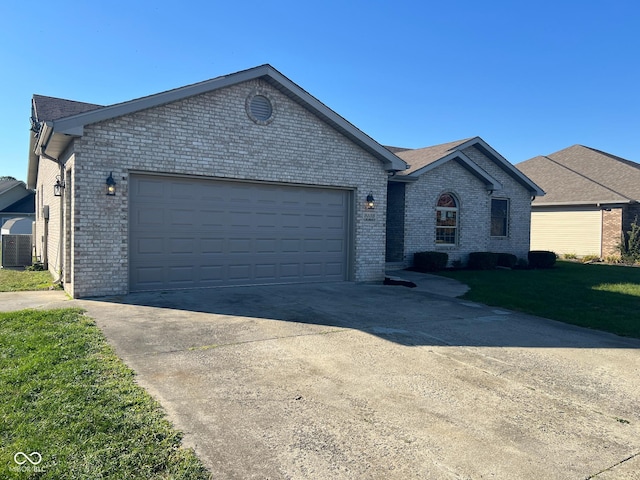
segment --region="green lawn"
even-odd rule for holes
[[[0,269],[0,292],[23,291],[46,290],[53,286],[53,279],[51,275],[48,271],[30,271],[20,270]]]
[[[161,408],[134,380],[134,374],[115,355],[96,326],[76,308],[46,311],[30,310],[0,314],[0,478],[77,479],[206,479],[210,476],[191,449],[181,448],[181,436],[167,420]],[[25,452],[37,463],[36,451],[41,457],[41,462],[34,466],[19,454],[17,460],[24,463],[20,468],[13,457],[19,452]]]
[[[468,285],[470,290],[463,298],[487,304],[520,311],[585,327],[602,330],[625,336],[640,338],[640,268],[595,264],[587,264],[559,261],[554,268],[546,270],[508,270],[474,271],[466,270],[439,272],[439,274],[456,279]]]

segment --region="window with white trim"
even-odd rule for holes
[[[491,198],[491,237],[508,237],[509,212],[509,199],[503,199]]]
[[[439,198],[436,207],[436,245],[456,245],[458,240],[458,217],[459,212],[458,203],[454,195],[450,193],[443,193]]]

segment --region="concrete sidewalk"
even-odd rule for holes
[[[123,360],[138,373],[138,381],[161,402],[178,428],[185,432],[185,443],[194,447],[215,478],[328,479],[378,478],[391,479],[640,479],[640,342],[453,298],[455,284],[435,294],[405,287],[340,283],[336,284],[248,287],[136,294],[120,297],[69,301],[50,291],[50,302],[39,298],[40,307],[81,306],[94,318]],[[10,305],[0,293],[0,311]]]

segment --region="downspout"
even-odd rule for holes
[[[61,191],[59,210],[59,241],[58,256],[60,265],[58,277],[53,283],[63,283],[64,259],[64,245],[63,241],[64,235],[64,210],[65,188],[63,187]],[[42,131],[47,133],[47,138],[46,143],[39,142],[40,146],[37,150],[39,155],[58,164],[60,178],[64,186],[64,166],[62,162],[46,153],[46,149],[53,132],[47,123],[44,123]],[[48,268],[48,230],[49,214],[45,219],[45,236],[43,252],[45,268]]]

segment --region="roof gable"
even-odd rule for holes
[[[535,205],[582,204],[602,204],[625,203],[640,201],[640,164],[582,145],[575,145],[546,156],[538,156],[518,164],[517,168],[540,184],[547,192],[547,197],[543,200],[536,200]]]
[[[404,171],[407,167],[405,162],[290,80],[270,65],[267,64],[243,71],[125,102],[104,107],[88,109],[65,117],[54,118],[43,123],[37,139],[32,144],[29,165],[28,185],[35,185],[38,156],[48,148],[47,154],[57,158],[70,143],[73,137],[82,136],[86,125],[95,123],[148,109],[256,79],[262,79],[285,95],[305,108],[346,137],[381,161],[388,171]]]
[[[409,169],[400,173],[400,177],[415,178],[450,160],[456,160],[482,180],[488,185],[492,184],[496,185],[495,189],[499,188],[500,183],[477,165],[467,156],[462,151],[472,146],[476,148],[497,165],[508,175],[529,191],[532,196],[540,196],[546,193],[530,179],[516,168],[483,140],[480,136],[470,138],[419,149],[399,151],[395,154],[410,164]]]

